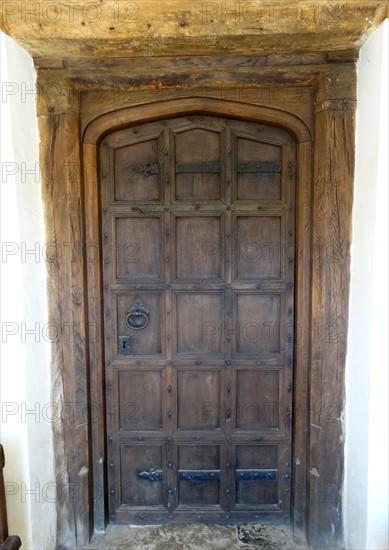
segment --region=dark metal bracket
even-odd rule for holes
[[[138,477],[145,480],[152,482],[158,481],[162,481],[163,477],[163,473],[162,470],[155,470],[151,467],[148,471],[144,471],[138,472]]]
[[[189,481],[207,481],[220,480],[220,470],[179,470],[179,479]]]
[[[220,163],[193,163],[189,164],[176,164],[176,173],[220,173]]]
[[[253,470],[249,469],[236,469],[236,478],[239,482],[239,480],[258,480],[277,481],[278,477],[278,469],[257,469]]]
[[[154,174],[158,174],[159,172],[159,164],[155,164],[149,163],[148,162],[144,164],[138,164],[133,167],[133,172],[140,174],[142,174],[146,177],[148,177]]]
[[[250,162],[241,162],[237,164],[237,172],[240,173],[281,173],[281,162],[264,162],[260,163]]]
[[[236,469],[236,477],[237,481],[250,480],[278,481],[278,469]],[[215,481],[220,480],[220,470],[179,470],[178,474],[179,480],[192,481]],[[147,471],[142,471],[138,473],[138,477],[151,482],[162,481],[163,477],[163,473],[162,470],[156,470],[151,468]]]

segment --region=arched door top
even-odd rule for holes
[[[281,109],[240,103],[210,98],[189,97],[141,105],[119,109],[114,112],[110,111],[98,117],[88,124],[82,136],[83,144],[98,144],[108,133],[141,122],[150,122],[154,120],[201,113],[219,116],[223,116],[257,122],[267,123],[272,125],[281,127],[292,132],[300,144],[311,140],[310,131],[304,122],[296,116]]]

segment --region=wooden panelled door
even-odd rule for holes
[[[100,145],[105,338],[105,370],[107,413],[107,479],[110,521],[120,523],[187,522],[233,523],[240,521],[288,523],[290,519],[293,340],[296,145],[293,137],[282,128],[218,116],[194,115],[140,124],[110,133]]]

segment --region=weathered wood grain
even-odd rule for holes
[[[271,123],[286,128],[291,127],[297,138],[300,142],[310,141],[311,137],[309,130],[299,117],[280,109],[258,105],[254,105],[208,97],[204,98],[186,97],[178,100],[174,99],[140,105],[136,108],[128,107],[104,114],[102,114],[90,123],[83,133],[83,139],[85,143],[95,143],[99,136],[103,135],[109,127],[119,129],[129,124],[134,124],[141,121],[151,121],[157,118],[165,118],[187,114],[194,114],[199,113],[221,115],[255,121],[260,120],[264,123]]]
[[[354,136],[355,114],[352,110],[328,108],[316,113],[313,215],[313,230],[311,358],[310,383],[309,469],[308,476],[310,491],[309,520],[309,538],[316,544],[341,548],[343,543],[342,510],[344,434],[343,418],[344,414],[345,368],[349,288],[351,213],[352,205],[354,166]],[[344,96],[355,100],[355,74],[346,69],[330,76],[330,71],[320,83],[318,96],[319,100],[325,98],[329,103],[344,99],[340,79],[335,86],[326,86],[340,78],[342,82],[348,76],[348,93]]]
[[[93,501],[93,513],[90,519],[90,529],[104,530],[106,524],[105,511],[106,494],[105,471],[106,467],[105,454],[105,386],[103,370],[103,321],[101,317],[101,305],[102,301],[101,286],[100,232],[99,219],[99,199],[96,168],[98,160],[96,156],[96,146],[84,144],[82,157],[83,161],[83,179],[85,210],[85,225],[86,261],[86,272],[88,295],[87,305],[88,309],[88,354],[90,403],[91,416],[90,423],[90,445],[92,457]]]
[[[84,276],[84,248],[83,189],[81,183],[79,145],[77,140],[78,116],[63,114],[39,116],[39,127],[41,138],[40,148],[42,175],[42,194],[44,206],[46,237],[53,254],[48,263],[48,296],[50,325],[58,332],[52,337],[52,399],[60,412],[60,420],[54,423],[55,451],[57,482],[62,497],[57,500],[58,526],[58,542],[65,545],[85,544],[89,537],[89,484],[84,474],[90,470],[89,439],[89,407],[86,338],[86,288]]]
[[[296,253],[295,334],[295,365],[292,396],[295,407],[293,423],[293,443],[294,447],[293,460],[292,492],[291,497],[293,505],[293,523],[296,529],[304,530],[309,507],[309,497],[306,493],[307,466],[309,457],[306,444],[308,431],[309,415],[308,397],[309,391],[308,379],[310,366],[309,355],[310,327],[310,295],[311,275],[310,271],[311,259],[311,218],[312,196],[312,141],[300,144],[297,163],[298,169],[297,179],[296,214]]]
[[[312,107],[313,95],[313,87],[309,85],[300,85],[289,82],[281,83],[273,83],[266,78],[265,83],[254,86],[248,86],[241,82],[237,72],[228,82],[213,86],[208,80],[202,85],[201,80],[196,78],[196,86],[189,89],[175,90],[162,89],[157,91],[147,90],[140,88],[129,91],[117,89],[112,93],[108,90],[94,91],[84,91],[81,96],[83,114],[82,131],[95,119],[107,113],[148,103],[153,104],[157,98],[160,102],[168,100],[176,100],[177,103],[188,98],[188,91],[192,97],[202,100],[204,104],[212,104],[215,100],[277,108],[282,103],[283,109],[301,119],[313,133],[313,111]]]
[[[335,60],[339,56],[345,55],[350,56],[352,52],[333,52],[332,55],[324,51],[321,52],[290,53],[244,56],[218,56],[212,53],[212,55],[171,57],[126,57],[104,58],[99,57],[55,59],[49,58],[34,58],[35,65],[40,68],[65,68],[72,71],[81,70],[113,70],[128,69],[131,63],[131,70],[135,73],[158,70],[169,71],[183,69],[223,69],[265,67],[307,65],[325,63],[330,56]]]
[[[387,15],[387,1],[350,0],[340,3],[318,0],[313,3],[309,0],[292,3],[251,2],[187,0],[147,0],[121,1],[103,0],[95,3],[84,0],[76,2],[59,1],[55,2],[39,1],[32,4],[18,0],[1,2],[1,29],[13,37],[34,57],[94,57],[98,51],[98,57],[114,57],[174,55],[179,51],[183,55],[208,55],[211,50],[216,55],[263,54],[296,51],[325,51],[331,43],[331,50],[343,50],[361,46],[362,41]]]

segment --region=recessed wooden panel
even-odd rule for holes
[[[222,234],[221,220],[220,216],[189,216],[181,217],[176,217],[176,223],[175,227],[176,235],[176,278],[181,279],[214,279],[221,278],[222,274],[222,240],[221,242]]]
[[[129,507],[137,507],[158,506],[162,506],[162,480],[157,480],[147,479],[147,475],[153,470],[162,470],[162,447],[158,445],[143,445],[141,446],[121,445],[119,450],[120,454],[120,477],[118,475],[118,480],[120,479],[120,504]]]
[[[281,262],[282,240],[281,236],[282,224],[280,216],[254,216],[246,215],[244,216],[237,216],[234,221],[234,238],[236,254],[236,260],[233,265],[235,269],[235,277],[243,279],[273,278],[279,278],[282,274]]]
[[[141,371],[127,370],[119,370],[117,379],[119,400],[119,430],[158,430],[162,429],[161,371],[145,369]]]
[[[199,356],[208,355],[215,356],[221,353],[221,335],[223,304],[223,297],[221,293],[201,293],[193,291],[193,293],[177,293],[176,297],[177,339],[177,353],[184,355],[195,355]]]
[[[237,479],[236,484],[236,504],[240,509],[245,508],[254,508],[259,506],[274,505],[278,503],[278,471],[276,472],[277,480],[258,479],[242,480]],[[278,447],[269,445],[240,445],[236,447],[236,465],[237,471],[242,470],[274,470],[278,468]]]
[[[201,201],[208,200],[215,200],[220,199],[221,195],[220,186],[220,173],[207,171],[207,165],[210,163],[220,163],[220,134],[217,132],[200,128],[196,128],[175,135],[176,165],[187,166],[184,173],[180,173],[180,170],[176,171],[175,179],[176,185],[175,196],[176,200],[190,201],[197,200]],[[193,165],[198,165],[194,169]]]
[[[116,271],[118,279],[144,279],[148,280],[159,279],[161,275],[161,255],[162,251],[161,236],[161,218],[154,216],[146,216],[142,217],[118,217],[115,221],[115,228],[117,259]]]
[[[179,488],[179,504],[184,505],[206,506],[218,504],[220,499],[220,450],[219,446],[213,445],[183,446],[178,447]],[[193,480],[184,479],[180,479],[180,472],[194,472]],[[196,478],[195,472],[206,471],[203,481]],[[212,474],[219,479],[211,480]]]
[[[115,177],[114,175],[115,193],[115,199],[119,201],[124,200],[128,201],[132,200],[141,201],[156,201],[160,199],[160,170],[158,154],[158,139],[155,139],[137,143],[116,149],[114,152]]]
[[[279,409],[280,405],[279,384],[279,370],[264,370],[238,370],[236,377],[236,409],[237,413],[236,426],[238,430],[249,430],[274,429],[279,427]]]
[[[238,445],[236,448],[236,465],[237,469],[277,469],[278,465],[278,445]]]
[[[237,333],[235,352],[237,356],[247,354],[247,356],[274,353],[279,353],[281,341],[280,326],[281,296],[278,294],[272,294],[243,292],[235,294],[236,314],[237,325],[239,329]]]
[[[178,430],[204,430],[220,428],[220,388],[221,378],[220,371],[214,370],[208,370],[186,371],[182,370],[177,372],[178,414]]]
[[[133,293],[119,294],[116,296],[117,304],[117,353],[122,356],[155,355],[160,355],[162,352],[161,333],[162,327],[163,305],[161,302],[161,294],[157,292],[151,292],[147,293]],[[131,308],[138,298],[148,312],[148,323],[146,327],[139,330],[135,330],[129,326],[126,321],[127,315]],[[130,351],[124,353],[120,348],[120,336],[129,336],[126,346],[130,346]]]
[[[277,172],[253,171],[239,171],[236,165],[237,173],[237,181],[236,198],[239,200],[251,201],[266,200],[274,200],[281,199],[282,188],[281,183],[281,173]],[[250,139],[239,137],[237,140],[237,163],[244,163],[247,165],[250,163],[269,163],[282,160],[282,151],[281,147]]]

